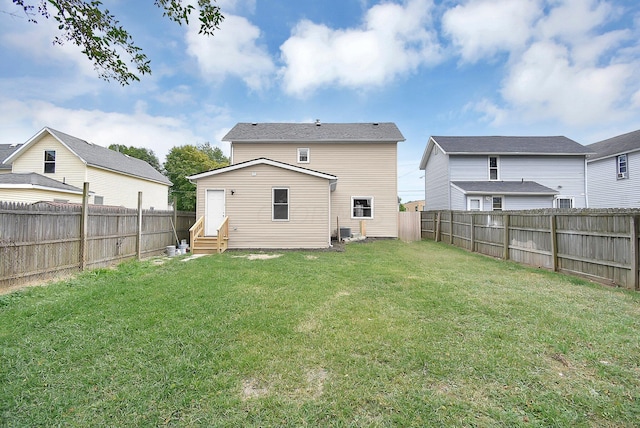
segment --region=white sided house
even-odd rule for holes
[[[587,208],[586,157],[591,150],[563,136],[537,137],[481,136],[431,136],[420,163],[420,169],[425,171],[425,210],[461,210],[484,211],[521,210],[547,208]]]
[[[11,165],[11,173],[0,175],[0,200],[15,202],[33,203],[40,201],[52,201],[76,203],[82,202],[83,188],[85,182],[89,183],[90,198],[89,203],[134,208],[138,207],[138,192],[142,192],[143,209],[153,209],[164,210],[168,209],[168,190],[172,182],[146,162],[88,142],[53,129],[45,127],[27,142],[21,145],[4,160],[3,165]]]
[[[640,208],[640,129],[586,146],[594,153],[587,158],[589,203],[590,208]]]
[[[219,235],[219,226],[226,220],[228,248],[328,248],[339,230],[350,230],[354,235],[364,228],[368,237],[397,238],[397,143],[405,139],[394,123],[317,123],[238,123],[222,140],[231,142],[231,166],[187,177],[197,184],[197,199],[196,218],[202,222],[203,235],[210,237]]]

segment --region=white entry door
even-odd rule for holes
[[[214,190],[208,189],[206,192],[206,204],[205,208],[206,212],[205,221],[205,236],[217,236],[217,229],[221,224],[225,216],[225,211],[224,190]]]

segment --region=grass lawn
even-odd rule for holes
[[[70,280],[0,296],[0,426],[528,426],[638,426],[640,419],[640,293],[608,288],[577,279],[479,256],[435,242],[380,241],[348,244],[344,252],[284,252],[280,258],[251,260],[239,251],[182,262],[178,257],[158,266],[152,261],[123,263],[118,269],[93,271]]]

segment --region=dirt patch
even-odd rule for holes
[[[315,368],[317,369],[312,369],[307,372],[307,387],[306,391],[315,399],[320,397],[324,391],[324,384],[328,377],[328,373],[326,369],[322,368]]]
[[[247,254],[249,255],[235,256],[231,256],[234,258],[246,258],[249,260],[264,260],[278,258],[282,256],[282,254]]]
[[[259,381],[256,379],[247,379],[243,381],[242,390],[242,398],[244,402],[249,399],[258,398],[266,395],[269,393],[269,389],[260,385]]]

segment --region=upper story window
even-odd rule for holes
[[[373,197],[352,197],[352,218],[369,219],[373,218]]]
[[[289,188],[272,188],[273,196],[273,201],[272,220],[277,221],[289,221]]]
[[[44,155],[44,173],[55,173],[55,164],[56,152],[53,150],[45,150]]]
[[[309,148],[298,148],[297,151],[297,155],[298,163],[309,163]]]
[[[617,163],[617,179],[623,179],[628,178],[628,169],[627,154],[617,155],[616,165]]]
[[[490,156],[488,161],[489,171],[489,180],[498,180],[499,178],[499,158],[496,156]]]

